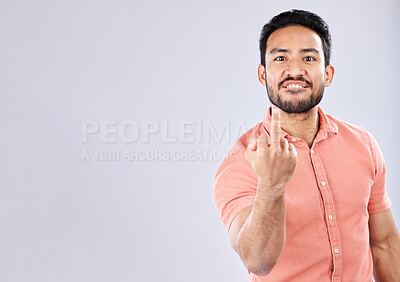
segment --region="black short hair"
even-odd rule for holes
[[[261,60],[261,64],[265,67],[265,57],[267,46],[266,46],[269,36],[275,31],[281,28],[289,26],[294,26],[299,25],[310,29],[317,33],[321,39],[323,48],[325,63],[325,67],[330,64],[331,48],[332,43],[328,25],[321,17],[314,13],[308,11],[292,9],[292,10],[280,13],[280,14],[272,18],[268,23],[263,26],[260,37],[259,44]]]

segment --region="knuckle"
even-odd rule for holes
[[[272,158],[277,158],[280,154],[279,150],[276,148],[275,148],[271,150],[270,154]]]
[[[261,158],[264,158],[268,156],[268,152],[262,148],[260,148],[259,155]]]

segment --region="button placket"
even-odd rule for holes
[[[340,250],[341,248],[339,233],[337,223],[334,219],[335,217],[335,212],[333,200],[331,192],[328,184],[327,179],[324,168],[322,162],[317,153],[313,150],[311,155],[311,159],[319,190],[321,194],[322,201],[324,210],[326,215],[326,225],[328,233],[329,241],[331,247],[333,263],[333,267],[332,278],[337,277],[339,280],[341,275],[342,269],[342,258]]]

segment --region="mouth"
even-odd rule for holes
[[[309,83],[303,82],[305,81],[293,80],[288,80],[290,81],[286,81],[282,84],[282,88],[286,90],[304,90],[308,88],[310,88],[308,84]]]

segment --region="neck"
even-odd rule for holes
[[[302,139],[307,143],[310,148],[317,134],[319,127],[319,123],[318,106],[316,106],[307,112],[298,114],[293,114],[287,113],[281,110],[280,111],[281,113],[280,118],[281,128],[290,135],[297,138]],[[278,108],[272,104],[273,110]]]

